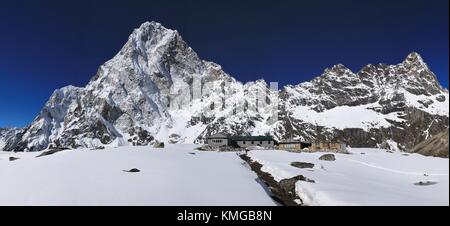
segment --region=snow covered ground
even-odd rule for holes
[[[299,175],[315,180],[315,184],[301,181],[296,183],[296,192],[306,205],[445,205],[449,205],[449,159],[422,156],[417,154],[408,154],[397,152],[392,153],[379,149],[358,149],[354,148],[349,150],[352,154],[335,154],[337,161],[323,161],[318,158],[325,153],[293,153],[275,150],[267,151],[249,151],[249,156],[263,165],[262,170],[272,175],[277,181]],[[295,161],[312,163],[316,165],[311,169],[302,169],[293,167],[289,164]],[[424,182],[428,181],[437,183],[432,185],[414,185],[420,181]]]
[[[164,149],[156,149],[148,147],[131,147],[109,148],[94,151],[86,149],[63,151],[49,156],[34,158],[40,153],[16,153],[0,152],[0,205],[186,205],[258,205],[262,206],[276,205],[258,181],[257,177],[235,153],[227,153],[194,151],[195,145],[169,145]],[[392,153],[378,149],[350,149],[351,155],[336,154],[336,161],[322,161],[318,158],[325,153],[294,153],[272,150],[257,150],[249,152],[249,156],[263,165],[262,170],[271,174],[277,181],[299,175],[315,180],[315,183],[297,182],[296,187],[297,193],[307,205],[449,205],[449,159],[427,157],[416,154]],[[313,169],[301,169],[290,166],[293,161],[315,163]],[[134,173],[123,172],[136,167],[142,172]],[[414,185],[420,181],[437,183],[430,185]],[[16,161],[8,161],[10,156],[19,157]]]
[[[398,116],[402,116],[397,112],[393,112],[385,115],[375,111],[372,109],[381,107],[376,104],[367,104],[369,105],[351,106],[340,106],[321,112],[317,112],[306,106],[296,106],[293,110],[293,117],[308,123],[320,125],[330,128],[342,129],[349,128],[361,128],[368,131],[372,128],[390,127],[391,123],[387,120],[401,122],[405,121]]]
[[[49,156],[34,158],[40,153],[12,153],[0,152],[0,205],[177,205],[255,205],[266,206],[275,204],[257,180],[257,176],[248,167],[235,153],[226,153],[193,151],[194,145],[169,145],[164,149],[155,149],[148,147],[132,147],[110,148],[103,150],[73,150],[60,152]],[[138,168],[142,172],[134,173],[123,172],[133,168]],[[12,162],[8,160],[10,156],[21,158]]]

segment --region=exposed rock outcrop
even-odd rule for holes
[[[418,153],[423,155],[449,158],[449,131],[447,128],[447,131],[439,133],[420,143],[413,148],[412,147],[411,152]]]

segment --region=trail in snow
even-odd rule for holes
[[[424,174],[425,173],[420,173],[404,171],[386,168],[386,167],[379,166],[375,164],[367,163],[365,162],[352,159],[343,157],[340,157],[340,160],[341,159],[356,163],[373,168],[386,171],[400,174],[409,175],[423,176]],[[449,174],[442,174],[433,173],[429,174],[426,175],[430,176],[449,176]]]

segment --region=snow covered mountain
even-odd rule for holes
[[[204,137],[217,132],[232,134],[250,134],[255,135],[270,134],[279,139],[295,138],[307,140],[329,139],[343,141],[354,147],[383,147],[406,150],[435,134],[448,128],[448,90],[441,87],[435,76],[417,53],[410,53],[403,63],[396,65],[368,65],[359,72],[354,73],[340,64],[326,70],[322,75],[311,81],[294,86],[287,86],[279,90],[273,89],[263,80],[243,84],[224,72],[219,65],[201,59],[183,40],[177,31],[168,29],[155,22],[146,22],[133,32],[119,53],[99,68],[98,72],[84,88],[69,86],[55,91],[36,118],[28,127],[8,132],[1,136],[0,143],[5,151],[38,151],[51,147],[68,147],[73,148],[103,146],[146,145],[158,140],[173,143],[200,143]]]
[[[6,129],[0,128],[0,149],[1,151],[6,144],[6,140],[10,137],[12,136],[11,131],[13,131],[13,129]]]
[[[449,101],[448,90],[442,88],[435,76],[417,53],[413,52],[401,63],[396,65],[366,65],[359,73],[354,73],[341,64],[325,70],[323,74],[310,82],[303,83],[297,86],[287,86],[280,94],[283,103],[282,113],[285,119],[281,130],[288,128],[290,129],[281,135],[317,139],[337,140],[344,141],[354,147],[379,147],[395,149],[408,150],[416,144],[448,128]]]

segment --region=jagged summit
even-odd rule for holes
[[[137,29],[136,27],[130,35],[129,38],[133,38],[138,36],[144,38],[150,38],[153,36],[151,35],[156,35],[166,33],[179,33],[175,30],[173,30],[165,27],[161,24],[158,22],[152,21],[148,21],[141,24]],[[149,37],[144,37],[147,36]]]
[[[380,74],[384,76],[389,75],[390,71],[388,70],[396,70],[401,67],[403,70],[402,74],[407,74],[409,69],[410,74],[415,75],[420,75],[421,72],[426,71],[428,72],[426,73],[432,77],[428,79],[435,80],[436,83],[439,83],[436,76],[429,70],[428,65],[424,61],[420,54],[416,52],[412,52],[408,54],[403,62],[396,65],[388,65],[383,63],[373,64],[369,64],[360,69],[357,73],[354,72],[341,63],[333,65],[332,67],[326,68],[321,76],[340,76],[347,75],[351,76],[356,75],[367,75],[367,73],[371,74],[378,75],[377,70],[383,70],[387,73]],[[395,74],[398,75],[397,71]]]
[[[160,28],[164,28],[164,27],[161,23],[154,21],[147,21],[143,23],[142,23],[140,27],[138,29],[146,28],[149,27]]]
[[[156,43],[161,40],[158,38],[163,38],[167,35],[169,35],[174,36],[179,34],[176,30],[172,30],[165,27],[160,24],[160,23],[152,21],[153,22],[146,22],[142,24],[139,28],[135,29],[134,30],[130,37],[135,39],[135,41],[140,42],[151,40],[153,40],[152,44],[156,44]]]
[[[429,68],[427,64],[426,64],[421,56],[421,55],[416,52],[411,52],[405,59],[401,64],[405,67],[409,69],[412,69],[417,71],[420,73],[421,71],[425,71],[429,70]]]
[[[424,62],[423,59],[419,53],[415,52],[412,52],[408,54],[405,60],[405,62],[418,62],[422,63]]]
[[[341,64],[326,69],[322,75],[310,81],[294,86],[287,86],[278,91],[269,90],[264,80],[243,84],[224,72],[220,65],[202,60],[185,42],[177,31],[168,29],[156,22],[145,22],[131,34],[119,53],[101,66],[96,74],[86,86],[81,88],[69,86],[55,91],[33,122],[24,129],[3,131],[0,141],[0,147],[7,151],[37,151],[52,147],[67,147],[71,148],[105,146],[142,145],[152,144],[155,140],[173,143],[200,143],[204,137],[217,132],[233,135],[272,135],[279,140],[290,138],[308,140],[323,139],[344,141],[352,146],[375,147],[384,145],[404,150],[412,147],[427,137],[448,127],[448,92],[441,87],[432,72],[428,69],[419,55],[415,53],[410,54],[403,63],[396,65],[368,65],[356,74]],[[273,110],[279,108],[277,121],[273,121]],[[265,94],[267,98],[249,95],[254,93]],[[279,106],[263,105],[277,102]]]

